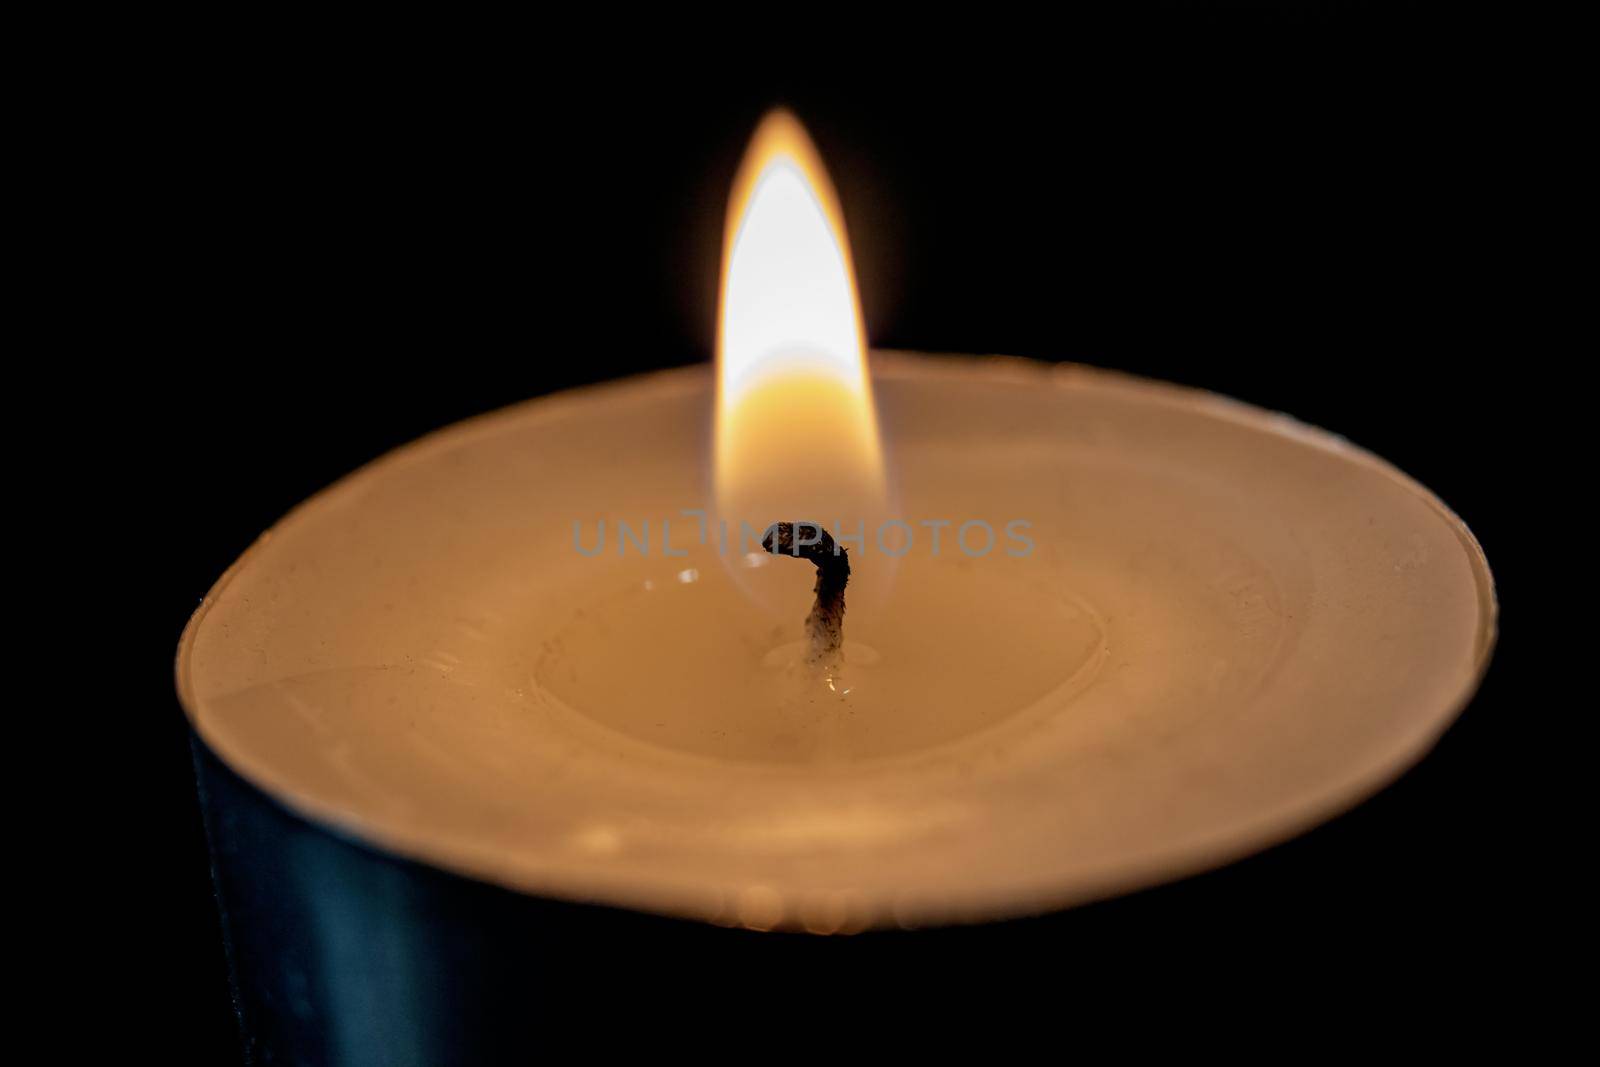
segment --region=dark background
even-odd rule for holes
[[[1156,975],[1169,995],[1216,995],[1220,971],[1314,1001],[1347,971],[1335,1016],[1363,1017],[1422,988],[1481,1002],[1507,983],[1495,955],[1518,936],[1502,873],[1519,847],[1498,770],[1522,743],[1512,691],[1522,652],[1514,471],[1502,445],[1523,401],[1491,372],[1508,313],[1496,292],[1504,74],[1480,29],[1400,5],[1193,5],[1140,6],[1123,15],[940,26],[933,11],[871,37],[840,11],[793,15],[838,22],[815,36],[738,22],[714,49],[679,50],[702,31],[679,23],[611,28],[265,27],[230,34],[129,75],[137,92],[105,104],[133,132],[116,157],[119,265],[149,287],[125,316],[138,367],[111,381],[134,410],[126,507],[155,549],[145,613],[124,641],[145,703],[118,742],[137,770],[111,821],[130,858],[126,903],[109,916],[122,930],[130,1041],[157,1041],[194,1062],[228,1062],[237,1048],[182,715],[171,695],[170,663],[182,625],[208,587],[255,536],[296,503],[381,452],[449,421],[569,385],[709,358],[724,198],[745,139],[765,107],[786,102],[811,128],[843,198],[872,342],[879,347],[1011,354],[1097,364],[1207,387],[1327,427],[1384,456],[1434,490],[1473,527],[1497,573],[1506,633],[1480,695],[1430,757],[1379,797],[1306,837],[1220,873],[1032,923],[967,933],[933,968],[948,992],[1042,969],[1075,990],[1104,974],[1115,989],[1143,988]],[[629,972],[669,968],[641,941],[599,948]],[[722,987],[690,960],[674,959],[663,987]],[[827,960],[806,956],[818,989],[830,985]],[[140,982],[142,961],[155,959],[164,979]]]

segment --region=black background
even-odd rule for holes
[[[1437,492],[1476,532],[1499,579],[1505,635],[1480,695],[1431,756],[1378,798],[1300,840],[1214,875],[1017,927],[972,931],[936,970],[949,992],[1043,970],[1057,983],[1162,989],[1177,998],[1216,993],[1221,971],[1314,1001],[1333,973],[1352,973],[1334,1016],[1359,1018],[1420,988],[1485,999],[1508,981],[1493,955],[1517,936],[1502,873],[1518,844],[1496,771],[1522,741],[1512,693],[1521,651],[1514,472],[1502,444],[1523,400],[1486,372],[1509,314],[1495,293],[1501,72],[1476,29],[1401,6],[1147,5],[1115,17],[941,26],[932,11],[871,37],[843,11],[794,12],[825,32],[735,23],[710,50],[679,45],[703,31],[677,22],[611,28],[266,27],[230,33],[131,75],[138,94],[105,105],[135,131],[117,154],[117,262],[148,286],[126,316],[137,365],[112,381],[131,410],[126,509],[153,547],[152,585],[125,643],[144,703],[122,740],[136,771],[112,819],[134,865],[118,909],[130,1035],[219,1064],[235,1056],[223,963],[181,714],[171,696],[170,661],[182,626],[210,584],[257,534],[297,502],[367,460],[433,427],[556,388],[709,358],[725,192],[745,139],[766,106],[788,103],[812,129],[843,199],[874,345],[1082,361],[1207,387],[1327,427],[1384,456]],[[597,948],[630,972],[662,968],[664,987],[719,989],[728,979],[623,943]],[[160,959],[161,982],[140,990],[140,961]]]

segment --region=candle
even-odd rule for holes
[[[444,430],[375,462],[303,505],[254,545],[203,602],[179,648],[178,690],[197,733],[233,769],[296,811],[405,857],[521,891],[753,928],[833,932],[998,918],[1059,907],[1214,866],[1287,837],[1368,795],[1421,755],[1471,695],[1493,643],[1494,602],[1488,566],[1468,530],[1432,494],[1380,460],[1323,431],[1213,395],[1099,371],[1007,360],[865,352],[842,218],[815,153],[793,119],[777,114],[759,130],[730,202],[717,362],[536,400]],[[803,530],[767,542],[770,522],[821,523],[850,564],[838,647],[821,647],[806,626],[820,578]]]

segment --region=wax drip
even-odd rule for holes
[[[813,665],[831,667],[838,666],[842,644],[842,623],[845,607],[844,593],[850,574],[848,555],[819,524],[779,522],[767,527],[761,544],[770,554],[792,556],[813,562],[817,571],[814,589],[815,601],[804,623],[809,642],[808,661]],[[799,535],[802,531],[807,534],[815,534],[815,540]]]

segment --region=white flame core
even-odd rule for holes
[[[795,159],[777,155],[758,178],[729,257],[723,307],[721,381],[726,401],[735,402],[759,384],[800,371],[832,377],[859,394],[865,387],[863,345],[848,258],[813,187]]]

